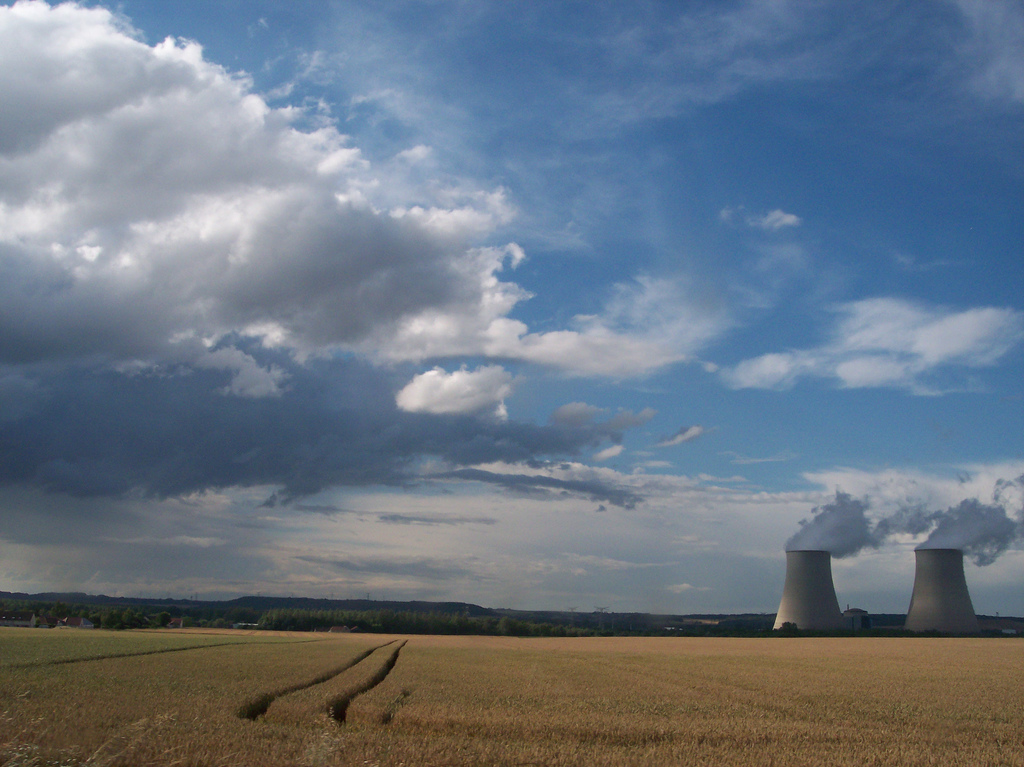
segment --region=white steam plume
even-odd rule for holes
[[[837,558],[851,556],[868,546],[877,548],[880,542],[874,535],[866,515],[869,506],[866,500],[853,499],[850,495],[837,490],[834,500],[812,510],[813,517],[809,520],[801,520],[799,531],[786,542],[786,550],[827,550]]]
[[[918,549],[953,548],[962,550],[980,566],[989,565],[1021,535],[1022,525],[1010,518],[1003,506],[982,504],[976,499],[967,499],[937,516],[937,524],[925,542],[919,545]]]
[[[868,547],[877,548],[890,537],[897,534],[920,536],[927,533],[928,537],[916,548],[923,549],[952,548],[961,550],[979,566],[990,565],[1017,540],[1024,538],[1024,475],[1013,480],[1000,480],[996,483],[992,503],[984,503],[978,498],[969,498],[944,510],[930,510],[923,505],[901,506],[893,513],[879,519],[872,525],[867,513],[870,507],[867,498],[859,499],[837,490],[833,500],[812,510],[812,519],[800,521],[801,529],[786,542],[786,550],[827,550],[837,558],[849,557]],[[1018,509],[1016,521],[1008,511],[1008,507]]]

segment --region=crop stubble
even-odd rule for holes
[[[1024,764],[1024,698],[1020,694],[1024,646],[1015,639],[849,638],[749,639],[649,638],[524,639],[469,637],[412,637],[384,646],[392,638],[367,635],[175,635],[177,643],[211,644],[237,638],[239,643],[185,651],[53,665],[15,666],[4,652],[8,633],[0,630],[0,764],[208,764],[822,764]],[[267,712],[252,722],[237,716],[242,703],[278,691]],[[123,649],[152,648],[152,634],[105,635]],[[331,705],[346,699],[344,722],[331,717]],[[351,661],[359,661],[322,681],[315,680]]]

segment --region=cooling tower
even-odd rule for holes
[[[844,623],[835,592],[831,572],[831,552],[815,550],[786,551],[787,565],[784,589],[774,628],[779,629],[785,623],[794,623],[799,629],[814,630],[844,629]]]
[[[979,626],[967,587],[963,563],[963,551],[956,549],[918,549],[916,553],[916,570],[912,597],[905,625],[906,629],[912,631],[935,631],[960,634],[979,633]]]

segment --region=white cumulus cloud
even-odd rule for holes
[[[645,278],[617,287],[598,316],[575,317],[570,327],[539,333],[508,315],[531,294],[500,275],[526,258],[520,246],[473,247],[516,215],[505,189],[482,189],[461,181],[423,177],[434,154],[419,144],[376,166],[332,124],[301,128],[302,109],[272,106],[253,90],[250,78],[209,62],[198,43],[169,38],[151,47],[107,9],[28,1],[0,8],[0,248],[5,278],[0,284],[0,363],[12,364],[93,359],[121,362],[179,359],[176,338],[191,337],[217,342],[249,334],[300,359],[337,348],[388,361],[421,361],[470,355],[530,362],[579,375],[634,377],[687,358],[726,326],[723,312],[696,299],[676,283]],[[260,375],[250,367],[229,389],[250,396],[275,393],[280,382],[269,368]],[[222,354],[203,363],[227,369]]]
[[[462,265],[468,241],[512,215],[502,191],[449,192],[434,205],[375,207],[368,196],[377,181],[359,150],[332,126],[304,131],[293,124],[300,113],[292,108],[272,108],[251,90],[251,81],[205,60],[199,44],[168,39],[152,47],[138,40],[107,10],[27,1],[0,9],[0,100],[5,108],[0,130],[0,253],[6,269],[0,295],[5,333],[0,341],[0,361],[17,362],[97,355],[115,359],[164,356],[171,339],[187,333],[209,339],[264,326],[276,328],[276,339],[300,350],[351,345],[377,328],[430,307],[477,294]]]
[[[501,419],[507,417],[504,400],[512,391],[512,375],[499,365],[487,365],[470,372],[464,367],[449,374],[439,367],[414,377],[396,396],[396,403],[400,409],[410,412],[422,412],[442,414],[490,412]]]

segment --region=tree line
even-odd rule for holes
[[[629,635],[696,636],[747,636],[770,635],[773,616],[738,616],[713,622],[692,622],[669,625],[656,617],[637,614],[545,614],[527,613],[517,616],[502,614],[479,615],[457,610],[400,610],[384,608],[354,609],[273,608],[268,609],[211,603],[195,604],[161,604],[103,605],[25,600],[0,599],[0,606],[5,610],[28,611],[61,619],[72,616],[88,618],[96,627],[114,630],[167,627],[172,618],[180,619],[182,627],[229,628],[238,624],[276,631],[325,631],[336,626],[345,626],[352,630],[370,633],[560,637]]]
[[[474,616],[437,612],[394,611],[386,609],[363,611],[339,610],[272,609],[263,613],[258,622],[259,629],[299,631],[326,631],[333,627],[345,626],[351,630],[376,633],[459,635],[532,636],[591,636],[599,633],[592,629],[566,626],[554,623],[522,620],[506,616]]]
[[[345,626],[352,630],[373,633],[489,635],[520,636],[587,636],[601,633],[592,629],[567,626],[549,622],[522,620],[506,616],[473,616],[441,612],[396,611],[387,609],[367,610],[343,610],[273,609],[260,612],[251,608],[237,607],[218,609],[214,607],[102,606],[38,601],[0,600],[0,607],[5,610],[30,611],[39,616],[52,616],[56,618],[84,617],[99,628],[118,630],[167,627],[173,618],[181,618],[183,627],[229,628],[237,624],[253,625],[264,630],[289,631],[325,631],[336,626]]]

